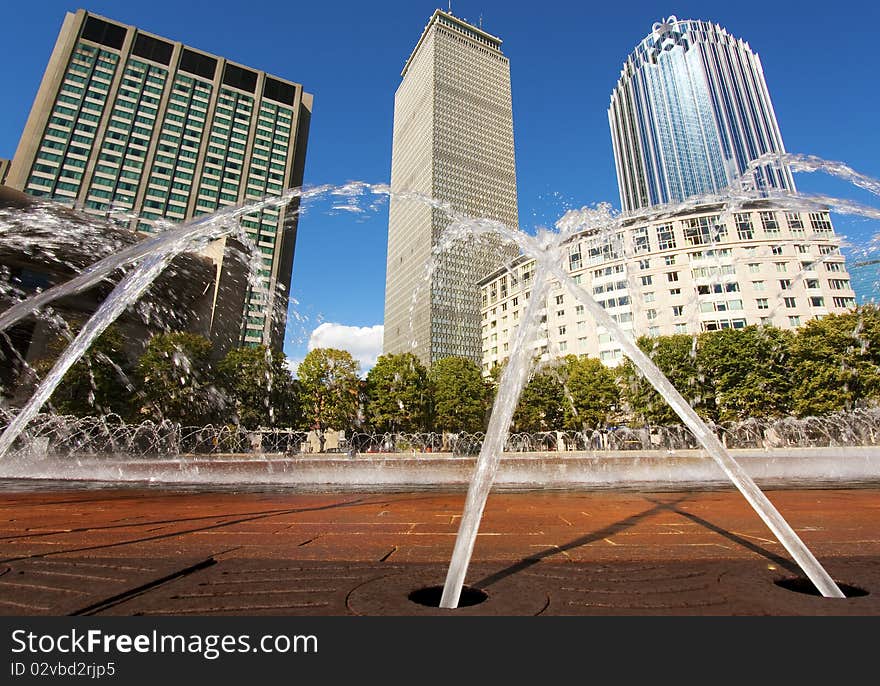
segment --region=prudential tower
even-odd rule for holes
[[[391,183],[394,194],[410,193],[443,201],[467,217],[495,219],[513,227],[518,225],[511,93],[509,61],[502,53],[500,39],[446,12],[435,11],[402,71],[402,81],[395,95]],[[386,355],[413,351],[426,365],[447,356],[463,356],[480,363],[482,356],[479,280],[518,254],[514,247],[499,250],[497,245],[458,243],[444,254],[430,280],[426,281],[426,270],[443,229],[450,223],[447,215],[423,202],[394,195],[390,201],[383,351]]]

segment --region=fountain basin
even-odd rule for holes
[[[286,456],[281,454],[225,454],[154,458],[138,458],[101,455],[71,457],[46,456],[32,451],[29,457],[0,463],[0,478],[174,484],[270,485],[361,490],[368,488],[427,489],[467,488],[478,458],[441,453],[405,455],[359,454],[351,457],[335,453]],[[528,490],[555,489],[651,489],[728,486],[728,482],[718,466],[702,450],[656,451],[627,451],[592,451],[507,453],[502,457],[494,485],[496,489]],[[849,446],[771,449],[737,449],[729,451],[753,479],[765,486],[829,487],[862,483],[880,483],[880,447],[853,447]]]

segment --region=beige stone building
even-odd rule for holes
[[[393,194],[390,204],[383,353],[415,352],[426,365],[445,356],[462,356],[481,361],[479,290],[477,282],[505,261],[516,257],[516,249],[500,249],[497,243],[476,248],[461,242],[445,253],[429,281],[426,272],[443,229],[451,222],[446,214],[423,201],[403,198],[400,193],[411,193],[449,203],[454,210],[470,217],[495,219],[515,227],[518,223],[509,60],[501,53],[501,40],[449,13],[437,10],[429,21],[402,72],[402,81],[395,96],[391,183]]]
[[[811,319],[842,312],[856,305],[855,293],[828,212],[811,208],[795,209],[788,200],[784,209],[770,201],[758,201],[733,213],[718,205],[705,205],[676,214],[656,214],[655,218],[635,217],[613,224],[608,230],[582,231],[567,242],[564,266],[574,281],[588,291],[629,336],[687,334],[753,325],[769,325],[794,330]],[[534,343],[536,355],[546,360],[571,354],[589,355],[612,367],[623,359],[621,348],[606,329],[596,325],[585,307],[558,283],[553,284],[543,308],[541,330]],[[500,269],[481,282],[482,362],[484,374],[508,359],[513,338],[527,307],[535,269],[534,261],[521,256],[510,270]]]
[[[79,9],[66,15],[5,183],[34,197],[53,199],[85,212],[109,217],[135,231],[150,232],[231,206],[274,195],[302,183],[312,98],[300,85]],[[242,226],[261,251],[262,265],[257,283],[248,285],[236,343],[263,343],[282,350],[297,227],[296,204],[284,209],[265,209],[242,218]],[[213,246],[219,289],[224,278],[223,246]]]

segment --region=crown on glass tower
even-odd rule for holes
[[[665,18],[660,22],[655,22],[652,27],[652,32],[659,37],[671,32],[675,30],[678,20],[676,16],[672,15],[667,18]]]

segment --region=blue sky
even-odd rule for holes
[[[627,53],[650,31],[653,22],[669,15],[715,21],[749,42],[761,59],[787,150],[842,161],[864,174],[880,178],[879,138],[880,96],[875,32],[880,15],[876,2],[844,0],[832,3],[753,0],[657,3],[639,0],[611,3],[549,1],[529,3],[495,0],[453,0],[453,12],[501,38],[511,66],[520,223],[527,230],[552,223],[567,209],[607,201],[619,207],[607,116],[609,98]],[[81,5],[53,0],[35,0],[5,14],[0,37],[6,55],[14,56],[14,68],[7,68],[0,91],[0,157],[12,157],[65,12],[82,8],[301,83],[315,98],[305,175],[305,185],[389,182],[393,102],[402,67],[434,9],[448,3],[422,0],[242,3],[216,0],[130,2],[97,0]],[[383,316],[388,205],[362,215],[330,212],[320,203],[303,214],[299,228],[292,286],[296,314],[289,323],[285,350],[293,360],[304,356],[308,342],[338,345],[344,336],[364,359],[372,353]],[[795,178],[800,191],[848,197],[876,206],[878,199],[826,176],[800,174]],[[858,244],[878,232],[877,222],[835,216],[837,230]]]

